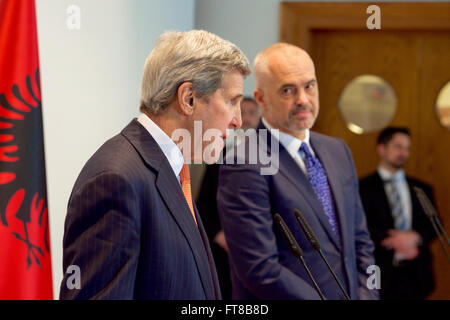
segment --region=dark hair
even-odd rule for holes
[[[384,129],[383,129],[379,135],[377,141],[377,145],[382,144],[386,145],[386,144],[390,142],[395,134],[399,133],[407,135],[409,138],[411,134],[409,129],[405,127],[388,127]]]

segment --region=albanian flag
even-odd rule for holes
[[[35,0],[0,0],[0,299],[53,299],[50,249],[44,154],[40,82],[35,7]]]

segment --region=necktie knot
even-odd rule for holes
[[[299,150],[301,156],[304,161],[307,159],[313,162],[313,163],[315,162],[315,158],[312,154],[309,147],[308,148],[308,144],[304,142],[302,142],[302,143]]]
[[[385,180],[384,181],[385,184],[394,184],[396,181],[397,183],[397,181],[396,177],[393,176]]]
[[[183,184],[187,182],[190,182],[190,174],[189,167],[186,163],[184,164],[183,165],[179,175],[180,176],[180,180],[181,184]]]

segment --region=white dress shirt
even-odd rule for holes
[[[412,227],[412,205],[410,192],[408,184],[403,170],[400,170],[393,174],[382,167],[380,165],[377,170],[379,174],[383,181],[392,179],[395,186],[399,192],[400,197],[402,205],[402,213],[404,218],[406,222],[406,230],[410,230]],[[384,185],[385,190],[387,195],[386,185]]]
[[[305,142],[308,146],[313,156],[315,156],[314,151],[310,144],[310,132],[307,128],[303,141],[289,134],[279,131],[279,141],[282,146],[287,150],[290,155],[298,165],[305,175],[308,176],[306,166],[299,152],[302,142]],[[272,132],[275,129],[262,117],[262,122],[267,129]]]
[[[180,174],[182,167],[184,163],[184,158],[182,153],[180,149],[167,134],[146,115],[147,114],[142,113],[137,119],[138,122],[142,124],[155,140],[158,145],[161,149],[166,157],[173,171],[179,182],[180,182],[179,174]]]

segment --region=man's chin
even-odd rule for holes
[[[314,124],[315,121],[316,120],[311,117],[306,117],[308,118],[303,118],[298,120],[294,127],[298,130],[296,131],[303,131],[311,129]]]
[[[393,163],[392,165],[395,169],[399,170],[403,169],[406,164],[406,162],[402,162],[404,163]]]

